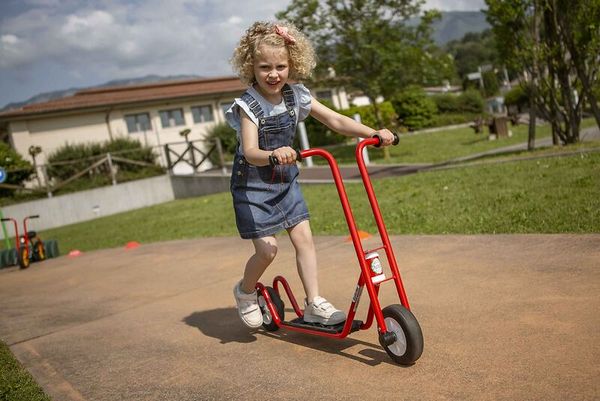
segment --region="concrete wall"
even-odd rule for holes
[[[110,186],[7,206],[2,208],[3,216],[16,218],[19,222],[19,230],[22,229],[22,218],[31,215],[41,216],[30,223],[30,229],[40,230],[63,226],[166,202],[178,199],[201,196],[216,193],[229,191],[229,175],[213,174],[203,174],[191,176],[170,176],[166,175]],[[12,223],[7,223],[6,227],[10,236],[14,235]]]
[[[171,176],[171,181],[174,194],[176,199],[180,199],[199,196],[221,192],[228,192],[230,183],[230,175],[219,175],[201,174],[203,175],[187,176],[183,176],[179,175],[175,176]]]
[[[110,186],[43,199],[2,207],[3,216],[16,218],[19,222],[19,229],[21,230],[21,222],[24,217],[31,215],[40,215],[39,219],[31,222],[31,229],[40,230],[62,226],[131,210],[169,201],[175,199],[169,176],[166,175],[119,184],[115,186]],[[10,236],[14,234],[12,224],[8,223],[7,228]]]

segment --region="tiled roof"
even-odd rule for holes
[[[151,101],[156,101],[224,93],[242,93],[247,87],[236,77],[220,77],[218,78],[172,81],[168,81],[149,84],[109,87],[82,90],[71,96],[46,102],[28,105],[21,108],[0,113],[0,120],[7,120],[13,117],[20,117],[39,114],[78,110],[90,108],[105,107]]]

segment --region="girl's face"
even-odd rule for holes
[[[260,45],[254,59],[254,74],[257,84],[257,89],[261,95],[271,103],[278,104],[281,102],[281,91],[288,79],[289,71],[288,52],[285,47],[274,47],[266,45]]]

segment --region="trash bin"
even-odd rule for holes
[[[512,136],[508,124],[509,118],[504,116],[498,116],[500,117],[495,117],[490,120],[488,124],[489,132],[489,139],[492,140],[499,138]]]
[[[503,117],[496,117],[493,119],[494,131],[498,138],[507,137],[509,136],[508,131],[508,123],[509,119],[507,117],[501,116]]]

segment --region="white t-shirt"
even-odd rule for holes
[[[231,106],[225,113],[226,121],[237,133],[238,140],[241,144],[241,123],[240,108],[242,108],[258,128],[258,121],[246,103],[240,98],[236,98]],[[297,123],[306,119],[310,113],[311,109],[311,99],[310,91],[302,84],[289,84],[293,91],[296,103],[294,109],[297,117],[296,122]],[[264,117],[276,116],[287,111],[284,99],[279,105],[274,105],[265,99],[254,87],[250,87],[247,91],[256,99],[264,112]]]

